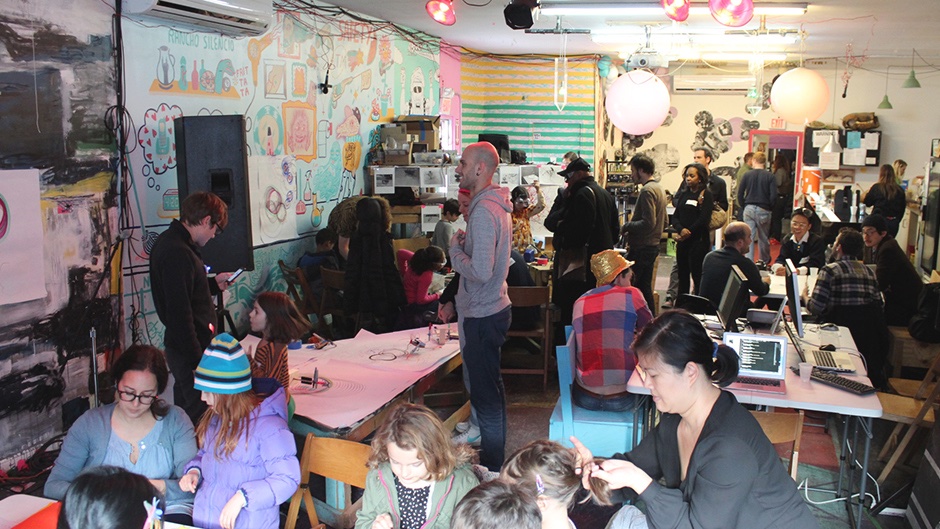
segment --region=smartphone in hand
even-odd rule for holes
[[[244,269],[240,268],[239,269],[232,273],[232,274],[226,281],[227,284],[232,284],[244,271]]]

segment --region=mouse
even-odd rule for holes
[[[822,330],[833,331],[838,331],[839,329],[838,325],[831,323],[823,323],[825,324],[821,324],[819,328]]]
[[[835,345],[831,344],[823,344],[819,346],[819,349],[823,351],[828,351],[832,352],[837,350],[836,349]]]

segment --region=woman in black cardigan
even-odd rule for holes
[[[683,170],[686,186],[680,189],[673,201],[675,208],[672,225],[675,230],[674,237],[677,242],[676,257],[679,280],[678,295],[690,292],[690,276],[695,285],[693,293],[697,293],[702,273],[702,263],[709,250],[709,225],[714,204],[713,196],[707,187],[708,181],[708,172],[702,164],[689,164]]]

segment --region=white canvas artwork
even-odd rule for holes
[[[16,303],[45,297],[47,293],[45,288],[44,257],[43,245],[36,241],[43,241],[43,228],[41,220],[39,170],[0,170],[0,305]]]

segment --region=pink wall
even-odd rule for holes
[[[461,140],[461,86],[460,82],[461,74],[461,64],[459,55],[447,51],[449,46],[442,41],[440,57],[440,75],[442,99],[441,103],[442,107],[442,121],[450,118],[451,130],[451,136],[454,140],[456,150],[462,151]],[[445,94],[446,89],[452,89],[453,94],[450,100],[451,107],[449,112],[443,112],[446,107]]]

